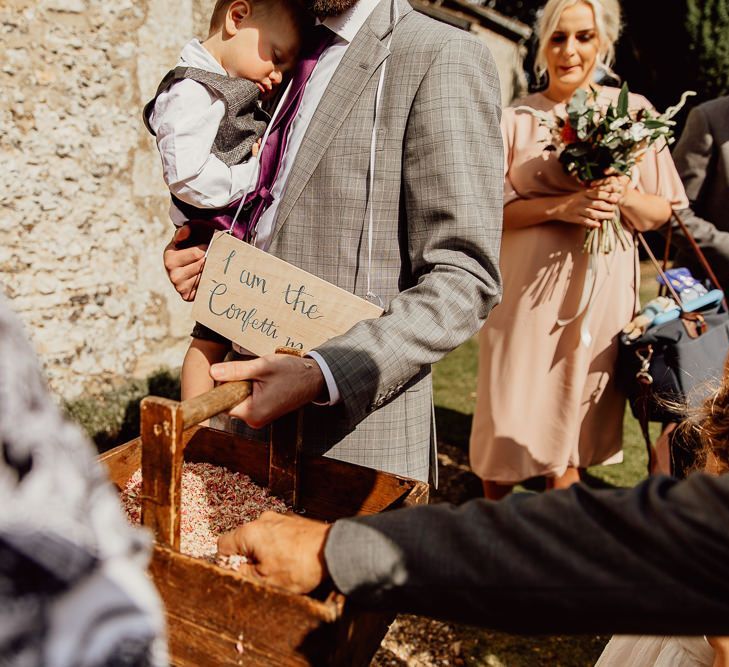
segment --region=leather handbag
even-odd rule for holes
[[[662,290],[669,292],[680,308],[677,318],[651,327],[637,339],[631,340],[624,334],[620,335],[616,382],[627,395],[633,414],[639,422],[647,446],[649,473],[653,466],[653,452],[648,427],[650,421],[677,422],[684,418],[687,408],[699,405],[713,389],[714,382],[721,378],[726,357],[729,352],[729,314],[723,292],[715,301],[693,310],[686,309],[665,273],[673,224],[671,220],[666,240],[663,267],[658,262],[642,234],[636,231],[637,237],[663,279]],[[697,244],[679,216],[674,215],[679,227],[689,242],[716,289],[721,290],[715,275]]]

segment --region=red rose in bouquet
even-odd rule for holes
[[[573,143],[577,141],[578,137],[577,132],[569,123],[570,122],[565,122],[560,132],[560,137],[564,145],[568,145]]]

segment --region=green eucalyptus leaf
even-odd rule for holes
[[[624,83],[621,89],[618,99],[617,107],[617,111],[618,115],[623,116],[628,115],[629,91],[627,83]]]

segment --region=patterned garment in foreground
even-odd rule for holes
[[[145,533],[127,524],[114,491],[96,460],[94,449],[77,427],[66,421],[50,397],[36,359],[17,318],[11,312],[6,301],[0,298],[0,665],[18,667],[43,665],[47,667],[154,666],[167,664],[161,603],[145,572],[151,545]]]

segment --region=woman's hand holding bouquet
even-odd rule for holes
[[[613,178],[606,178],[598,182],[593,183],[588,187],[566,195],[562,196],[558,205],[552,213],[553,217],[561,221],[584,226],[589,229],[599,228],[603,221],[611,220],[615,215],[619,201],[623,194],[623,188],[613,183]]]

